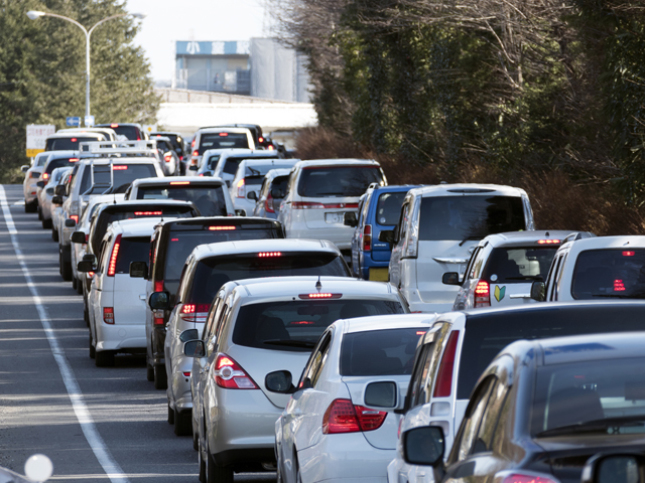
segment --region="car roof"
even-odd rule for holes
[[[300,160],[296,159],[278,158],[272,158],[266,159],[261,157],[259,158],[251,158],[242,160],[239,167],[246,166],[244,167],[253,166],[262,166],[273,165],[277,162],[287,166],[291,163],[292,166],[296,164]]]
[[[585,238],[569,242],[565,244],[573,250],[579,251],[595,249],[610,248],[622,249],[635,248],[645,248],[645,236],[641,235],[624,235],[620,236],[604,236]]]
[[[199,226],[210,225],[216,226],[227,225],[233,225],[237,226],[242,225],[253,225],[280,228],[281,224],[276,220],[259,217],[218,216],[216,217],[196,217],[170,220],[162,222],[161,226],[165,227],[178,228],[198,225]]]
[[[272,179],[281,176],[287,176],[293,171],[289,168],[275,168],[277,169],[273,169],[269,170],[265,176],[265,178],[270,179]]]
[[[124,194],[118,193],[120,194],[97,195],[91,196],[88,201],[88,206],[90,206],[99,203],[110,203],[115,204],[114,202],[116,199],[116,204],[124,203]]]
[[[117,234],[121,234],[125,237],[134,237],[151,236],[155,227],[161,219],[160,217],[156,217],[152,218],[142,219],[124,220],[116,221],[110,224],[110,226],[107,231],[111,231]]]
[[[343,166],[350,165],[363,166],[367,165],[376,166],[381,166],[378,162],[374,160],[360,159],[319,159],[315,160],[307,160],[299,161],[295,166],[302,167],[312,167],[335,166]]]
[[[126,211],[130,208],[140,206],[153,208],[159,206],[189,206],[195,208],[192,202],[180,200],[161,200],[155,199],[153,200],[123,200],[116,203],[108,204],[104,207],[100,208],[101,212],[108,209],[112,210],[115,212],[122,211]]]
[[[431,313],[415,314],[404,314],[382,315],[362,317],[358,317],[350,319],[338,320],[334,324],[342,327],[342,333],[351,333],[400,328],[418,327],[420,325],[431,324],[437,320],[437,314]]]
[[[511,246],[516,246],[528,243],[534,243],[540,240],[560,240],[561,243],[568,235],[577,232],[574,230],[538,230],[534,231],[528,231],[508,232],[489,235],[480,241],[479,246],[490,244],[496,247]]]
[[[81,131],[74,132],[58,132],[53,134],[47,137],[47,139],[60,138],[85,137],[104,137],[104,133],[88,131],[85,132]]]
[[[255,150],[243,148],[244,149],[233,149],[229,148],[221,153],[221,157],[242,157],[249,156],[244,159],[251,159],[254,157],[280,157],[276,151],[255,149]]]
[[[418,188],[414,188],[409,192],[414,195],[423,197],[430,196],[447,196],[482,195],[501,194],[505,196],[520,196],[526,192],[523,189],[505,185],[467,183],[459,183],[455,184],[444,184],[425,186]]]
[[[221,185],[225,185],[225,183],[220,177],[185,176],[174,176],[170,177],[157,177],[141,178],[137,179],[132,182],[132,187],[153,186],[184,185],[187,181],[190,184],[204,184],[211,185],[216,184]]]
[[[123,164],[157,164],[158,162],[156,158],[152,157],[146,157],[142,156],[140,157],[82,157],[78,160],[80,164],[89,165],[90,161],[94,161],[94,164],[108,164],[111,162],[116,165]]]
[[[251,131],[247,128],[239,127],[208,127],[204,128],[200,128],[197,132],[202,133],[200,134],[211,133],[227,132],[234,133],[248,133]]]
[[[57,159],[68,157],[77,157],[80,153],[76,150],[63,150],[59,151],[50,151],[46,152],[48,155],[48,162]]]
[[[362,296],[394,298],[398,299],[397,293],[392,290],[392,286],[386,283],[361,280],[352,278],[316,276],[297,277],[293,280],[289,277],[272,277],[261,279],[259,284],[256,278],[252,283],[246,284],[244,280],[235,281],[240,285],[236,290],[244,297],[272,297],[293,299],[296,295],[315,293],[339,293],[345,295],[354,296],[358,295]],[[320,280],[321,290],[315,287]]]
[[[533,312],[537,313],[544,312],[546,317],[548,312],[557,311],[572,311],[597,310],[605,308],[609,310],[620,310],[621,307],[630,308],[642,308],[645,317],[645,301],[621,299],[610,301],[602,300],[569,301],[565,302],[543,302],[531,304],[510,306],[506,306],[498,308],[484,308],[470,309],[463,311],[469,320],[487,317],[491,315],[510,313],[516,313],[520,314]]]
[[[244,240],[221,242],[199,245],[194,249],[193,254],[197,260],[214,256],[243,254],[265,252],[321,252],[334,253],[340,255],[340,250],[332,242],[325,240],[301,239],[259,239],[257,240]]]

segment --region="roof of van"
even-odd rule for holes
[[[214,256],[249,254],[264,252],[323,252],[341,254],[340,250],[332,242],[325,240],[301,239],[258,239],[211,243],[197,246],[193,252],[194,257],[199,260]]]
[[[411,189],[410,193],[415,195],[424,197],[429,196],[446,196],[475,195],[500,194],[506,196],[520,196],[525,193],[523,189],[505,185],[485,184],[463,183],[457,184],[443,184],[426,186],[418,188]]]
[[[358,317],[350,319],[336,321],[333,325],[341,325],[343,333],[351,333],[391,329],[417,327],[421,324],[433,324],[436,320],[438,314],[430,313],[419,314],[416,313],[412,314],[378,315],[379,316]]]
[[[116,234],[121,234],[125,237],[138,237],[151,236],[156,225],[160,222],[161,218],[159,217],[154,217],[154,218],[122,220],[111,223],[106,233],[111,231]]]

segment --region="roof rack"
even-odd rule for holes
[[[81,142],[79,145],[79,151],[84,153],[104,155],[117,154],[153,154],[157,144],[155,140],[144,140],[140,141],[111,141],[89,142]]]
[[[114,172],[113,168],[114,158],[111,158],[107,164],[103,164],[95,165],[95,162],[101,158],[95,158],[90,160],[89,166],[91,178],[90,177],[91,184],[90,188],[83,193],[83,195],[94,194],[97,190],[100,194],[104,194],[108,192],[113,188],[114,182]],[[109,174],[109,182],[105,182],[97,183],[96,179],[96,175],[101,173]]]

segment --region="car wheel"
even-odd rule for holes
[[[279,452],[279,448],[278,450],[276,446],[275,452],[276,460],[276,483],[284,483],[283,477],[282,464],[281,457],[280,459]]]
[[[30,203],[25,203],[25,212],[28,213],[33,213],[37,211],[37,208],[38,206],[36,202],[32,202]]]
[[[174,431],[175,435],[180,436],[187,436],[191,434],[192,430],[192,412],[188,410],[180,412],[175,409],[174,414]]]
[[[154,388],[160,390],[167,389],[167,376],[165,366],[160,365],[156,365],[153,367],[154,377]]]
[[[89,356],[91,359],[95,359],[96,355],[96,350],[93,343],[93,339],[91,331],[90,330],[89,339]]]
[[[83,281],[76,279],[77,281],[76,286],[76,290],[79,295],[83,295],[83,287],[82,285]]]
[[[51,236],[53,241],[57,242],[59,239],[57,230],[53,229],[52,228],[52,232]]]
[[[206,483],[234,483],[234,476],[232,468],[219,466],[215,462],[213,457],[210,453],[210,451],[207,451],[206,470]]]
[[[154,370],[152,366],[148,363],[147,362],[146,369],[146,377],[147,381],[152,382],[154,381]]]
[[[38,215],[38,220],[41,221],[43,220],[42,213],[40,206],[38,205],[36,210]]]
[[[168,411],[167,416],[167,420],[168,424],[173,425],[175,421],[175,413],[173,409],[168,405],[167,409]]]
[[[76,291],[78,291],[77,286],[77,281],[76,277],[73,277],[72,280],[72,288]]]
[[[43,228],[44,229],[48,229],[52,227],[52,220],[50,219],[43,219],[41,223]]]
[[[87,327],[89,327],[89,314],[86,303],[84,306],[83,316],[86,323]]]
[[[63,247],[59,243],[59,257],[60,273],[64,281],[72,281],[72,274],[71,263],[64,261],[63,252]]]
[[[98,367],[111,367],[115,365],[115,353],[112,351],[97,351],[95,355],[95,365]]]

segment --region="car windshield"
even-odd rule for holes
[[[419,223],[419,239],[427,241],[481,239],[489,235],[504,232],[517,231],[526,229],[522,197],[498,196],[456,196],[448,196],[428,197],[422,198]]]
[[[126,238],[122,238],[118,253],[115,274],[129,274],[130,263],[136,261],[147,262],[149,256],[150,242],[150,237],[130,237]]]
[[[531,414],[531,432],[533,436],[559,428],[581,429],[614,435],[623,434],[645,433],[645,358],[620,358],[622,359],[596,360],[572,363],[548,365],[538,368]],[[593,350],[603,350],[603,343],[593,343]],[[586,350],[578,347],[573,343],[570,350]],[[602,419],[611,420],[611,424],[601,424]]]
[[[541,247],[531,247],[495,248],[492,251],[482,275],[482,279],[492,282],[498,283],[516,283],[524,281],[545,280],[554,256],[557,250],[557,246]]]
[[[244,156],[235,156],[227,157],[224,164],[223,168],[223,172],[227,174],[236,175],[238,170],[239,165],[243,160],[255,157],[251,155],[246,155]],[[272,156],[262,156],[262,159],[278,159],[277,155]]]
[[[233,342],[242,346],[283,351],[311,351],[326,328],[336,320],[355,317],[403,313],[403,309],[398,301],[349,299],[319,301],[297,300],[252,304],[241,307],[236,319],[233,335]]]
[[[114,165],[114,181],[113,188],[115,188],[132,183],[135,179],[151,177],[157,177],[157,173],[152,163],[147,164]],[[110,184],[110,173],[106,169],[105,165],[101,165],[95,171],[94,175],[95,185],[100,186],[95,194],[105,192]],[[81,194],[86,193],[92,186],[91,175],[92,167],[88,164],[84,170],[80,191]]]
[[[630,249],[611,249],[587,250],[580,253],[577,258],[574,270],[571,291],[574,299],[619,298],[645,298],[645,249]]]
[[[397,192],[384,193],[379,196],[376,211],[376,220],[379,225],[397,225],[400,217],[402,203],[407,193],[406,191]]]
[[[326,166],[320,167],[303,168],[300,177],[298,185],[298,194],[303,197],[343,197],[347,196],[356,197],[361,196],[367,189],[371,183],[383,183],[383,176],[379,166]]]
[[[159,199],[166,200],[168,199],[190,201],[196,205],[202,216],[226,216],[227,212],[224,192],[221,184],[212,185],[200,184],[189,185],[190,182],[174,182],[178,185],[173,186],[171,181],[170,186],[157,187],[153,186],[140,186],[137,191],[137,199]]]
[[[92,142],[104,140],[102,136],[100,137],[85,137],[55,138],[47,140],[47,145],[46,150],[49,151],[66,151],[64,150],[79,151],[79,144],[83,142]]]
[[[63,167],[71,166],[78,161],[78,158],[73,157],[71,158],[60,158],[49,161],[44,171],[51,174],[56,168]]]
[[[248,138],[246,133],[231,133],[221,132],[219,133],[203,133],[200,138],[199,155],[210,149],[225,149],[238,148],[249,149]]]
[[[468,399],[479,377],[497,354],[505,347],[513,342],[523,339],[529,340],[572,335],[618,332],[643,331],[643,307],[615,307],[599,306],[572,310],[558,307],[529,311],[523,310],[469,315],[466,324],[465,336],[461,351],[461,360],[459,364],[459,371],[457,399]]]
[[[196,267],[188,301],[185,303],[209,304],[221,286],[229,281],[265,277],[314,275],[335,276],[351,276],[342,256],[332,253],[284,253],[277,256],[265,256],[261,257],[257,254],[251,255],[214,257],[201,260]]]
[[[416,347],[421,336],[428,330],[424,328],[405,328],[357,332],[344,335],[341,348],[340,363],[340,374],[344,376],[409,375],[412,371]]]

